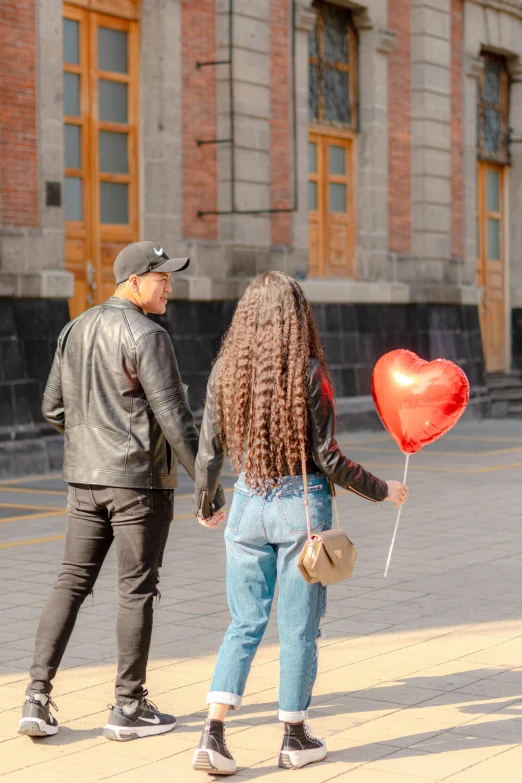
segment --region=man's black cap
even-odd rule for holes
[[[169,273],[182,271],[187,268],[190,262],[190,258],[169,258],[161,245],[148,241],[143,241],[130,244],[120,251],[113,264],[113,271],[117,285],[126,281],[133,274],[139,275],[151,272]]]

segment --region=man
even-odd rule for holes
[[[186,269],[190,259],[169,258],[160,246],[148,241],[128,245],[118,254],[113,267],[117,286],[114,296],[66,325],[60,336],[42,407],[43,415],[65,438],[63,478],[69,483],[67,527],[64,558],[59,577],[44,608],[38,628],[33,663],[18,732],[36,738],[57,733],[59,725],[50,711],[52,682],[69,641],[81,604],[92,590],[110,546],[115,541],[118,565],[119,603],[117,624],[118,666],[115,689],[116,703],[111,709],[103,734],[110,739],[125,740],[171,731],[176,725],[176,717],[162,713],[149,701],[144,686],[152,630],[153,600],[157,593],[158,574],[173,514],[173,491],[177,484],[178,459],[193,479],[199,437],[186,398],[169,333],[146,317],[146,313],[165,314],[171,274]]]

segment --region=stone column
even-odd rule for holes
[[[292,152],[296,156],[297,170],[298,210],[293,214],[292,225],[292,243],[296,251],[295,266],[301,273],[307,273],[308,267],[309,232],[308,217],[308,138],[309,116],[308,111],[309,73],[309,48],[308,37],[316,22],[316,11],[306,2],[297,6],[296,13],[295,48],[296,126],[296,149]]]
[[[269,0],[235,0],[233,9],[232,96],[233,129],[230,122],[231,117],[230,70],[228,65],[218,65],[217,76],[218,138],[229,139],[233,130],[235,139],[235,148],[233,160],[234,187],[232,183],[231,145],[221,143],[218,148],[218,210],[254,210],[270,208],[270,69]],[[221,216],[219,222],[219,238],[230,248],[226,255],[225,266],[231,276],[252,276],[267,266],[271,236],[270,218],[268,214],[238,214]],[[227,60],[229,55],[229,0],[217,0],[217,60]],[[233,188],[235,192],[235,204],[231,204]]]
[[[358,167],[357,196],[358,211],[357,256],[358,279],[362,281],[391,280],[392,270],[388,251],[388,54],[392,51],[395,41],[395,34],[386,29],[387,17],[387,4],[380,4],[371,17],[366,13],[353,15],[359,34],[359,102]]]
[[[476,213],[477,209],[477,104],[478,79],[483,69],[483,62],[480,57],[473,54],[464,55],[463,113],[463,195],[464,203],[463,238],[464,262],[461,273],[460,284],[475,285],[478,250],[477,245]]]
[[[452,277],[450,259],[451,203],[451,0],[411,0],[412,132],[412,253],[414,260],[401,265],[408,281],[430,285],[457,282]]]
[[[511,129],[511,144],[510,148],[511,164],[509,171],[508,210],[508,252],[509,275],[511,294],[511,308],[522,308],[522,222],[519,217],[522,212],[522,69],[521,60],[517,58],[516,64],[510,68],[511,83],[509,124]],[[514,219],[509,219],[511,215]]]
[[[181,11],[180,0],[165,3],[158,0],[141,0],[140,35],[141,42],[140,65],[141,173],[141,235],[145,238],[160,238],[167,248],[178,248],[177,252],[182,252],[179,243],[183,236],[182,227],[182,194],[183,190],[182,171],[181,77]]]

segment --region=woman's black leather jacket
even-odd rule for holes
[[[372,501],[382,501],[388,496],[387,483],[377,478],[343,455],[335,438],[335,413],[332,390],[317,359],[311,359],[309,365],[308,385],[309,427],[310,452],[308,456],[308,463],[313,463],[319,471],[341,487]],[[225,504],[225,497],[218,485],[225,455],[220,439],[216,408],[215,385],[218,368],[216,363],[208,382],[206,404],[200,435],[198,455],[196,459],[195,480],[194,512],[206,518],[210,516]]]

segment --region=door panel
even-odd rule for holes
[[[355,278],[355,233],[356,229],[354,204],[353,161],[354,140],[345,135],[339,136],[319,132],[310,134],[309,149],[309,276],[319,276]]]
[[[503,202],[505,173],[503,167],[486,163],[481,161],[478,166],[477,184],[478,204],[477,212],[478,242],[477,285],[483,288],[483,295],[480,311],[481,329],[487,372],[502,372],[506,370],[505,357],[505,293],[504,242],[504,213]]]
[[[66,266],[75,276],[75,293],[70,302],[71,317],[75,317],[89,307],[106,299],[114,290],[112,267],[115,255],[127,244],[139,238],[138,213],[138,189],[137,136],[138,112],[138,23],[68,5],[64,5],[64,86],[65,158]]]

